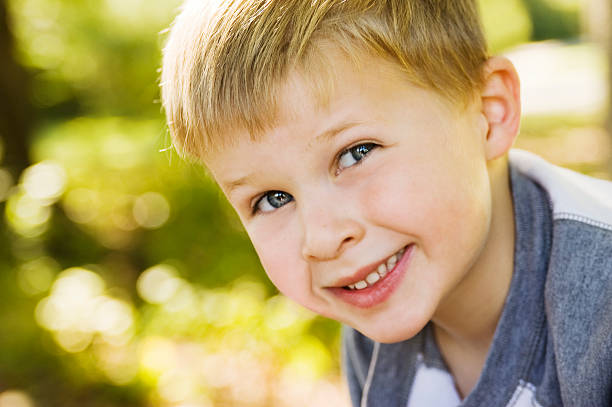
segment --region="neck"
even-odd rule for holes
[[[487,241],[480,256],[470,271],[454,292],[441,303],[433,319],[438,342],[452,342],[467,352],[471,351],[486,355],[502,311],[509,288],[513,271],[514,243],[514,219],[507,158],[505,157],[489,162],[489,169],[492,192],[492,212],[490,229]]]

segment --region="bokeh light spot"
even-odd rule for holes
[[[193,401],[183,402],[173,405],[172,407],[213,407],[213,403],[208,399],[203,398],[206,397],[201,395],[200,394],[197,401]]]
[[[195,294],[193,289],[190,284],[183,280],[179,280],[179,284],[174,294],[169,301],[165,302],[164,307],[167,311],[174,312],[178,312],[190,310],[195,308],[197,303],[197,298]]]
[[[76,353],[84,351],[89,345],[93,337],[92,333],[87,331],[71,330],[62,330],[55,333],[55,340],[62,348],[68,352],[72,353]]]
[[[36,320],[41,326],[53,332],[57,343],[68,352],[81,352],[88,347],[95,335],[100,335],[102,340],[107,343],[119,346],[124,345],[133,337],[134,313],[132,305],[125,301],[104,295],[105,287],[104,281],[97,273],[81,268],[74,267],[66,270],[59,274],[52,286],[51,293],[48,297],[43,298],[38,304],[35,311]]]
[[[314,380],[319,378],[330,369],[332,362],[328,349],[324,346],[318,338],[308,336],[301,339],[300,343],[296,346],[292,348],[290,360],[285,368],[300,381],[305,379]]]
[[[203,316],[207,322],[217,326],[224,326],[232,323],[230,319],[232,313],[231,308],[232,304],[231,300],[231,296],[229,293],[218,290],[203,290],[201,294],[202,312]]]
[[[133,216],[137,223],[144,228],[151,229],[159,228],[161,226],[168,220],[170,212],[170,207],[168,202],[164,196],[156,192],[148,192],[135,199],[133,209]]]
[[[55,202],[64,191],[66,184],[66,174],[63,168],[59,164],[49,161],[43,161],[28,168],[23,172],[21,182],[23,186],[25,193],[32,198],[48,204]]]
[[[53,286],[53,292],[54,296],[66,298],[70,298],[70,301],[81,302],[86,299],[92,298],[102,294],[105,288],[104,280],[100,276],[94,272],[83,268],[74,267],[65,270],[59,275]]]
[[[102,146],[105,163],[108,167],[123,170],[129,169],[138,164],[139,157],[138,150],[138,145],[128,137],[121,134],[112,134],[106,139]]]
[[[177,277],[178,273],[174,267],[165,264],[161,264],[152,267],[144,271],[139,277],[137,281],[137,289],[140,296],[149,303],[158,304],[164,303],[170,300],[175,294],[181,285],[182,281]]]
[[[17,201],[15,213],[17,217],[33,225],[38,225],[43,223],[47,221],[49,216],[50,216],[50,212],[46,206],[42,206],[36,201],[25,195],[23,195],[17,199]]]
[[[140,355],[140,362],[143,368],[156,372],[163,372],[174,368],[176,356],[174,345],[169,339],[151,336],[146,338],[141,342]]]
[[[178,370],[164,372],[160,378],[158,385],[158,392],[163,399],[172,402],[178,402],[187,400],[197,394],[197,386],[193,377],[188,374],[180,374]]]
[[[15,232],[25,237],[35,237],[40,235],[47,230],[47,223],[51,216],[51,211],[50,207],[43,204],[20,191],[9,197],[6,207],[6,217],[9,224]]]
[[[22,391],[14,390],[8,390],[0,393],[0,407],[34,407],[34,403],[28,394]]]
[[[100,200],[99,194],[94,190],[83,188],[78,188],[68,192],[63,199],[63,206],[68,217],[74,222],[83,224],[91,222],[96,219],[98,212],[98,206],[97,204]]]
[[[293,327],[306,319],[313,318],[314,314],[310,315],[309,312],[281,295],[277,295],[268,300],[265,307],[265,316],[264,318],[266,326],[273,331],[277,330],[281,330]]]
[[[118,336],[123,334],[132,326],[133,322],[132,309],[127,303],[117,299],[106,297],[99,297],[95,310],[94,318],[96,326],[95,327],[96,331],[109,336]]]
[[[95,299],[104,292],[104,282],[96,273],[80,268],[71,268],[61,272],[52,287],[51,295],[40,301],[36,309],[37,321],[44,327],[53,331],[92,331],[94,322],[92,315],[95,309]]]
[[[135,350],[135,346],[115,346],[99,343],[95,345],[95,353],[97,357],[97,362],[98,366],[106,375],[111,382],[120,385],[126,385],[136,378],[138,371],[138,363]]]
[[[59,66],[65,54],[65,46],[61,38],[54,34],[50,33],[41,33],[31,40],[31,52],[37,61],[37,65],[41,68],[50,70]]]
[[[54,276],[59,269],[59,266],[55,260],[47,256],[42,256],[21,265],[17,271],[17,281],[19,286],[23,292],[29,295],[36,295],[47,291],[53,281]]]

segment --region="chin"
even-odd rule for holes
[[[356,329],[369,338],[377,342],[388,344],[395,343],[411,339],[419,333],[423,329],[427,322],[426,320],[423,324],[411,324],[403,329],[397,329],[400,327],[394,326],[387,326],[382,329],[368,329],[362,330],[355,328]],[[393,325],[392,323],[387,325]]]

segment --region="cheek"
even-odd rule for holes
[[[252,241],[261,263],[266,273],[272,282],[279,290],[283,294],[299,303],[304,304],[306,297],[310,290],[311,285],[305,262],[301,258],[298,241],[295,237],[291,237],[288,231],[291,228],[285,227],[280,229],[284,233],[277,234],[272,237],[267,237],[271,234],[266,234],[266,238],[259,237],[263,233],[248,233]]]
[[[474,251],[480,247],[488,229],[490,218],[490,190],[486,172],[475,168],[451,171],[441,166],[407,166],[400,171],[391,172],[368,183],[361,197],[365,209],[370,217],[380,225],[410,236],[423,245],[423,249],[429,252],[456,252],[460,250]]]

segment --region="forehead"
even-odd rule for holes
[[[323,43],[315,48],[300,64],[293,67],[282,81],[275,95],[275,115],[269,122],[269,126],[261,132],[256,134],[241,132],[256,141],[262,140],[276,128],[294,123],[306,113],[331,116],[332,119],[343,115],[346,111],[390,97],[400,83],[415,86],[401,66],[394,61],[363,51],[356,51],[350,54],[333,44]]]
[[[276,107],[274,119],[260,133],[254,134],[244,129],[233,131],[226,139],[231,140],[205,159],[206,164],[222,187],[225,179],[241,179],[240,173],[256,171],[261,163],[270,160],[280,153],[306,153],[309,148],[321,141],[325,141],[344,129],[362,124],[375,123],[383,124],[392,119],[385,113],[396,103],[411,104],[416,108],[422,109],[429,104],[433,108],[449,108],[449,103],[435,92],[420,88],[410,82],[410,78],[397,63],[384,58],[365,53],[358,56],[349,56],[339,48],[326,48],[323,59],[315,59],[291,70],[282,83],[276,96]],[[427,102],[422,98],[427,94]]]
[[[357,47],[348,50],[330,41],[319,40],[310,46],[301,59],[291,66],[269,89],[269,96],[259,101],[258,109],[252,109],[238,101],[234,104],[237,111],[242,111],[242,115],[229,115],[233,120],[225,121],[211,137],[216,141],[210,145],[213,153],[216,146],[224,147],[233,143],[235,135],[240,134],[257,141],[270,130],[287,119],[292,120],[293,110],[302,110],[305,101],[310,102],[312,107],[324,108],[328,107],[330,100],[347,88],[342,85],[353,81],[352,88],[356,82],[369,82],[375,77],[384,77],[390,80],[408,80],[408,76],[398,63]],[[262,122],[257,126],[252,126],[253,122]]]
[[[348,103],[358,104],[362,102],[367,103],[391,91],[398,82],[408,83],[409,78],[400,65],[393,61],[364,51],[354,50],[350,54],[342,48],[329,43],[321,43],[312,49],[300,64],[295,66],[288,74],[279,89],[277,97],[276,124],[281,124],[293,121],[305,111],[311,111],[319,113],[334,113],[340,110]]]
[[[341,116],[344,111],[352,108],[351,104],[366,103],[382,90],[381,83],[389,81],[405,80],[399,66],[384,59],[366,54],[350,57],[335,46],[322,47],[316,52],[311,52],[302,63],[293,67],[274,90],[272,101],[274,114],[266,120],[263,129],[254,129],[242,127],[233,128],[229,126],[216,138],[223,140],[203,158],[207,164],[221,154],[235,149],[242,143],[270,144],[272,135],[280,129],[294,124],[307,114],[315,114],[319,116],[334,114]],[[375,65],[374,69],[366,68]]]

